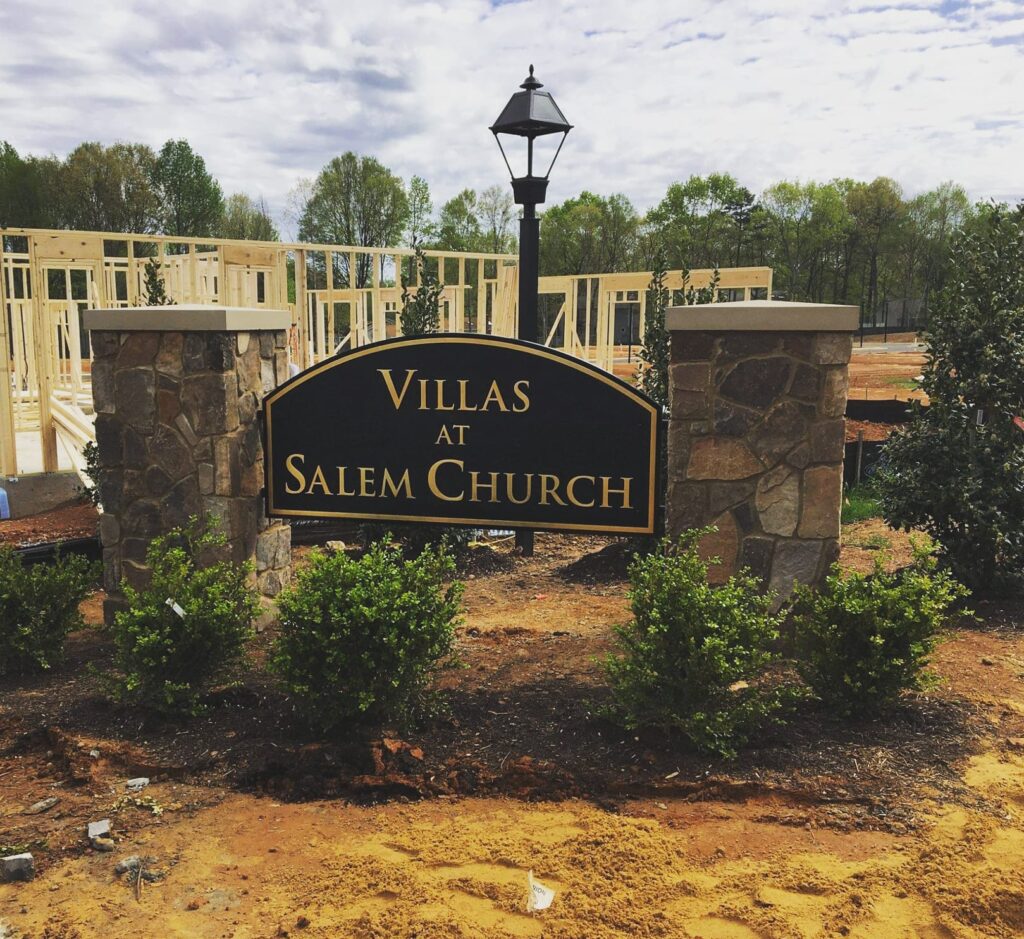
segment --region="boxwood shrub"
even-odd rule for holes
[[[425,548],[417,557],[406,561],[389,536],[372,544],[358,560],[343,553],[310,552],[308,566],[298,572],[292,585],[279,596],[280,631],[271,665],[310,722],[327,731],[352,722],[401,721],[411,717],[424,701],[424,693],[438,666],[452,650],[463,586],[454,579],[455,565],[445,546]]]

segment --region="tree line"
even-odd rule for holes
[[[774,183],[757,196],[729,174],[713,173],[672,183],[658,203],[642,214],[624,194],[601,195],[585,191],[542,212],[541,274],[580,274],[654,269],[659,258],[670,268],[772,266],[775,294],[787,299],[860,304],[873,311],[888,299],[919,301],[925,308],[950,275],[949,249],[953,236],[978,214],[963,188],[951,182],[911,197],[891,178]],[[19,155],[9,143],[0,142],[0,226],[63,228],[265,240],[280,240],[265,201],[241,192],[227,196],[186,140],[169,140],[158,151],[136,143],[82,143],[64,158]],[[516,251],[516,211],[507,185],[463,190],[435,209],[427,180],[415,175],[408,183],[374,157],[347,152],[330,160],[314,179],[301,179],[289,194],[285,214],[300,241],[359,246],[405,245],[430,249],[496,253]]]
[[[184,140],[168,140],[158,151],[139,143],[116,143],[108,147],[96,142],[81,143],[62,160],[54,156],[21,156],[11,144],[0,140],[0,227],[24,227],[175,235],[185,237],[214,237],[278,241],[279,235],[264,201],[239,192],[225,197],[221,186],[207,169],[204,159]]]

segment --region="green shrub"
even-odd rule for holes
[[[882,510],[877,494],[871,484],[863,483],[858,486],[852,487],[845,492],[843,500],[841,520],[844,525],[880,516]]]
[[[697,553],[697,541],[711,529],[701,529],[685,534],[675,546],[666,541],[661,551],[635,558],[630,567],[632,622],[617,628],[617,650],[603,662],[615,700],[610,714],[630,729],[648,726],[682,731],[699,749],[731,757],[749,734],[780,706],[785,692],[755,682],[765,666],[775,657],[769,646],[778,636],[779,619],[770,615],[772,596],[754,579],[741,572],[719,587],[707,584],[707,565]]]
[[[877,558],[873,574],[842,574],[835,565],[824,586],[816,591],[803,586],[797,588],[792,606],[794,637],[798,670],[817,696],[844,715],[877,713],[895,701],[904,690],[922,687],[929,677],[924,669],[952,608],[968,592],[945,571],[939,571],[931,552],[916,548],[914,564],[898,572],[885,573],[883,558]]]
[[[921,385],[931,401],[926,410],[915,405],[913,421],[888,439],[877,480],[886,519],[893,527],[924,530],[937,541],[941,556],[959,580],[974,589],[1024,593],[1024,435],[1015,423],[1024,411],[1024,222],[1024,202],[1014,209],[998,206],[985,208],[958,236],[954,247],[956,273],[933,305],[924,338],[929,348]]]
[[[102,470],[97,443],[88,440],[83,449],[86,473],[92,482],[92,485],[83,483],[80,488],[85,499],[95,506],[101,506],[99,493],[101,488],[100,481]]]
[[[451,652],[463,585],[452,581],[455,565],[444,547],[425,549],[417,558],[404,562],[401,552],[386,539],[373,544],[358,561],[342,553],[310,552],[309,565],[298,573],[293,584],[279,596],[280,631],[271,665],[311,721],[327,731],[350,720],[406,720],[422,701],[423,692],[442,659]]]
[[[115,645],[113,690],[117,699],[139,703],[165,713],[199,713],[199,697],[240,658],[259,604],[249,581],[252,565],[212,559],[225,544],[225,536],[213,528],[213,520],[192,518],[188,525],[153,540],[147,552],[147,563],[154,573],[148,589],[137,591],[125,583],[123,590],[130,608],[117,614],[111,629]],[[171,604],[180,607],[180,615]]]
[[[65,638],[69,632],[82,626],[82,619],[78,607],[99,575],[98,566],[77,555],[56,559],[53,564],[24,565],[20,556],[9,546],[0,545],[0,675],[50,669],[61,660]]]

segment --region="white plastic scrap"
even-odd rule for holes
[[[185,611],[176,601],[169,597],[165,601],[166,605],[171,608],[173,612],[183,619],[185,618]]]
[[[139,777],[126,781],[125,788],[130,792],[138,792],[148,786],[150,781],[148,777]]]
[[[527,912],[531,913],[544,910],[550,907],[555,897],[555,891],[547,887],[535,879],[531,869],[528,873],[528,887]]]

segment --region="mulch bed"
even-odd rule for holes
[[[58,508],[48,512],[22,518],[0,521],[0,544],[8,544],[18,547],[57,542],[96,535],[99,515],[95,507],[88,503],[78,503]]]
[[[172,722],[106,701],[89,669],[108,667],[112,649],[100,630],[84,630],[69,639],[67,661],[52,673],[28,679],[0,678],[0,798],[17,799],[19,779],[30,768],[65,780],[69,787],[103,786],[109,773],[172,778],[194,786],[264,792],[288,801],[332,796],[367,801],[465,794],[501,793],[529,799],[584,797],[612,808],[630,798],[665,796],[743,800],[758,793],[781,805],[814,809],[817,824],[904,831],[917,824],[915,793],[925,786],[949,800],[977,805],[978,797],[964,785],[956,767],[990,734],[1022,735],[1021,718],[1006,713],[997,732],[976,703],[949,691],[915,697],[882,721],[840,722],[815,704],[805,704],[782,726],[763,734],[733,762],[700,756],[675,735],[625,732],[601,716],[607,696],[597,659],[611,648],[607,631],[586,633],[566,624],[563,629],[460,629],[458,652],[462,665],[442,674],[449,711],[411,728],[354,729],[329,741],[307,730],[263,668],[272,633],[258,635],[251,666],[231,685],[210,694],[205,716]],[[570,582],[567,592],[578,599],[580,589],[624,590],[625,552],[620,543],[591,539],[593,551],[552,556],[559,537],[546,535],[542,557],[475,557],[469,562],[475,578],[520,577],[534,590],[528,571],[542,571],[549,583]],[[985,611],[1001,624],[1021,611],[992,605]]]

